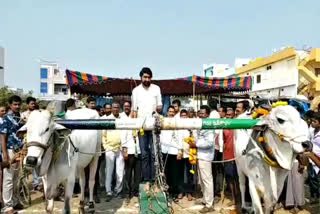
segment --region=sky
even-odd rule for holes
[[[149,66],[153,71],[155,79],[177,78],[195,74],[202,75],[202,64],[219,63],[234,64],[235,57],[263,57],[271,54],[273,49],[288,46],[292,46],[301,49],[305,47],[320,47],[320,2],[316,0],[303,1],[295,0],[270,0],[266,1],[248,0],[219,0],[160,0],[54,0],[1,0],[0,5],[0,45],[6,49],[5,84],[13,87],[22,88],[27,91],[32,90],[39,95],[40,77],[40,66],[39,59],[58,62],[61,67],[88,73],[112,77],[131,77],[138,78],[139,72],[143,66]]]

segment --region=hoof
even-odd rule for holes
[[[94,201],[93,203],[92,201],[88,203],[89,210],[90,209],[94,209],[95,208]]]
[[[80,214],[85,214],[85,210],[83,206],[83,208],[79,207],[78,212]]]
[[[86,207],[85,206],[85,202],[84,201],[80,201],[79,203],[79,207],[82,208]]]
[[[88,203],[88,208],[87,213],[91,214],[95,213],[95,208],[94,201],[93,203],[92,201]]]

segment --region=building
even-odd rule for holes
[[[0,88],[4,87],[4,81],[5,65],[5,49],[2,47],[0,47]]]
[[[283,96],[294,97],[301,93],[308,97],[320,95],[320,49],[318,48],[307,51],[305,50],[297,50],[291,47],[289,47],[281,50],[268,57],[263,58],[259,58],[242,67],[238,67],[236,70],[236,74],[240,76],[251,75],[253,78],[253,86],[251,95],[259,95],[265,97],[276,97]]]
[[[229,76],[233,74],[234,74],[234,69],[232,68],[227,64],[219,64],[213,63],[213,64],[206,65],[208,64],[203,65],[203,70],[205,78],[206,77],[224,77]]]
[[[19,96],[23,96],[24,94],[24,90],[21,88],[8,87],[8,90],[15,94]]]
[[[65,71],[60,69],[57,63],[44,63],[46,64],[41,64],[40,69],[40,95],[42,96],[38,97],[43,100],[64,100],[68,98],[69,96],[68,89],[66,83]]]
[[[204,64],[203,67],[203,75],[207,77],[225,77],[230,76],[235,74],[235,68],[236,68],[247,65],[251,59],[249,58],[236,58],[235,60],[234,67],[232,67],[228,64],[219,64],[215,63],[207,65],[208,64]]]

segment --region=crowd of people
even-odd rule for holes
[[[221,193],[226,192],[230,200],[229,205],[240,205],[239,195],[239,188],[234,144],[236,136],[234,130],[223,129],[225,130],[162,130],[160,136],[161,149],[164,166],[164,172],[168,186],[169,197],[177,204],[184,196],[190,201],[195,200],[195,203],[204,205],[200,213],[213,212],[213,205],[221,199]],[[102,142],[103,154],[99,158],[94,194],[96,203],[101,203],[101,193],[105,194],[107,203],[116,197],[127,198],[138,197],[140,183],[152,183],[155,179],[155,155],[152,131],[134,130],[102,130]],[[23,147],[23,137],[16,134],[22,123],[26,122],[31,112],[39,108],[35,98],[29,97],[26,101],[28,110],[20,114],[20,109],[22,102],[21,98],[13,95],[9,100],[8,106],[0,106],[1,157],[2,175],[1,201],[4,213],[14,213],[14,209],[22,209],[16,198],[15,182],[17,177],[16,164],[7,165],[15,153]],[[143,118],[151,116],[155,112],[162,114],[161,92],[159,87],[151,83],[152,73],[149,68],[143,68],[140,73],[141,84],[133,90],[131,100],[125,101],[122,106],[116,102],[102,106],[96,106],[96,100],[90,96],[87,100],[86,107],[98,112],[102,119],[112,119]],[[224,118],[233,119],[247,113],[250,108],[248,101],[241,101],[237,103],[236,108],[220,106],[211,110],[207,105],[202,105],[197,113],[192,109],[182,109],[180,100],[176,99],[167,109],[166,117],[179,119],[190,118]],[[320,191],[320,112],[313,112],[309,111],[305,116],[306,121],[310,127],[310,139],[313,144],[313,151],[303,154],[310,159],[307,181],[310,187],[311,197],[319,201]],[[297,160],[288,176],[284,193],[284,206],[301,208],[305,205],[304,185],[305,181],[303,173],[303,169]],[[74,98],[66,101],[66,111],[72,111],[77,108]],[[41,182],[34,170],[33,175],[33,188],[37,189]],[[196,161],[192,153],[196,149]]]

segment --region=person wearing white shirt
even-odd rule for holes
[[[160,137],[161,147],[165,164],[165,172],[167,183],[169,187],[169,194],[173,197],[176,202],[183,197],[183,186],[182,188],[183,182],[183,172],[182,149],[183,149],[181,140],[179,142],[178,130],[162,130]],[[173,119],[174,115],[174,107],[169,105],[168,110],[168,117]]]
[[[192,170],[192,166],[189,161],[189,148],[190,150],[189,144],[185,142],[185,139],[190,137],[193,136],[193,131],[191,130],[179,130],[179,140],[183,146],[183,158],[184,176],[186,176],[183,180],[187,182],[185,183],[184,184],[184,193],[186,194],[189,201],[193,200],[193,196],[192,195],[194,192],[195,187],[194,176],[195,175],[191,174],[190,170]],[[181,119],[185,119],[188,118],[188,112],[184,109],[183,108],[180,112],[180,117]]]
[[[123,130],[121,133],[121,137],[122,149],[125,162],[125,176],[124,185],[127,196],[130,200],[133,196],[138,196],[139,190],[139,185],[141,178],[141,160],[140,153],[139,140],[137,136],[137,130]],[[123,105],[124,112],[120,114],[122,119],[129,118],[131,111],[131,103],[127,100]],[[134,177],[132,183],[132,176]]]
[[[215,189],[215,195],[220,197],[222,189],[223,189],[223,165],[220,163],[213,163],[212,166],[213,176],[213,180]],[[215,144],[214,146],[215,150],[214,155],[214,161],[222,161],[223,151],[223,130],[214,130],[215,134],[215,138],[214,140]],[[220,114],[220,112],[215,109],[213,109],[210,114],[209,118],[214,119],[220,119],[222,114]],[[222,108],[218,108],[219,111]]]
[[[130,118],[131,112],[131,102],[129,101],[125,101],[123,105],[123,111],[124,112],[120,113],[120,117],[123,119],[124,118]]]
[[[27,120],[32,111],[35,110],[36,103],[36,99],[33,97],[28,97],[26,100],[26,105],[27,103],[28,110],[23,112],[22,114],[21,112],[21,117],[24,121],[28,121]]]
[[[214,189],[213,183],[212,168],[212,163],[214,156],[214,138],[215,134],[213,130],[198,130],[197,137],[195,140],[195,143],[191,143],[188,145],[192,148],[197,148],[198,164],[199,175],[200,181],[203,197],[201,203],[205,205],[200,211],[200,213],[207,213],[213,211]],[[199,117],[202,119],[208,118],[210,113],[210,108],[205,105],[200,107]]]
[[[308,177],[310,189],[310,194],[312,199],[319,200],[320,198],[320,168],[312,161],[310,161],[311,163],[308,168]],[[311,133],[311,141],[313,145],[312,152],[318,157],[320,157],[320,112],[315,112],[312,116],[312,122],[311,124],[313,128],[313,130]]]
[[[36,104],[36,99],[33,97],[27,97],[26,102],[28,109],[28,110],[21,113],[21,117],[26,123],[28,119],[32,111],[34,111],[37,103]],[[32,172],[33,179],[33,183],[32,185],[34,190],[37,190],[39,187],[41,183],[38,175],[36,171],[34,169]]]
[[[152,74],[151,68],[143,67],[140,73],[141,80],[141,84],[134,88],[132,94],[132,118],[141,118],[152,117],[152,112],[161,112],[162,108],[161,92],[159,86],[151,84]],[[155,165],[154,167],[155,159],[152,131],[145,131],[143,136],[139,133],[138,135],[141,154],[142,168],[142,181],[145,182],[153,181],[155,178]]]

